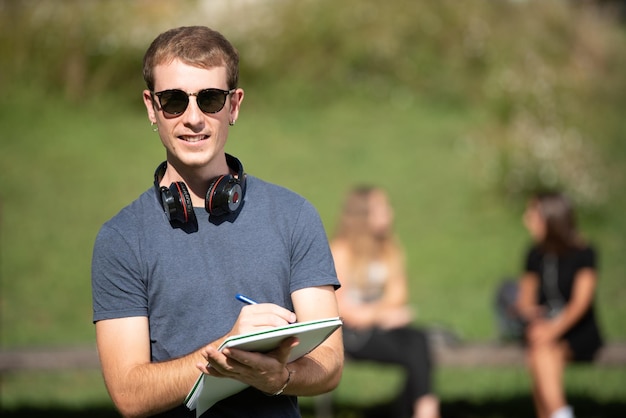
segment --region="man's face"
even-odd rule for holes
[[[226,96],[224,106],[221,110],[215,113],[205,113],[198,106],[196,96],[189,96],[187,108],[181,113],[176,115],[165,112],[160,106],[158,97],[154,96],[155,106],[149,91],[145,90],[143,94],[144,101],[150,121],[157,124],[160,138],[167,151],[169,161],[191,168],[200,168],[210,166],[212,162],[216,161],[215,157],[223,154],[228,134],[229,122],[234,122],[237,118],[240,104],[243,97],[243,91],[239,89],[232,94]],[[175,89],[194,94],[206,89],[213,88],[228,90],[226,69],[222,67],[216,67],[209,69],[204,69],[188,65],[178,60],[174,60],[170,63],[156,66],[154,70],[155,92]]]

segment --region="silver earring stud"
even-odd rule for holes
[[[155,132],[159,131],[158,130],[158,124],[156,127],[154,122],[151,122],[151,126],[155,126],[151,129]]]
[[[233,120],[229,122],[230,127],[231,126],[234,126],[235,124],[235,120]]]

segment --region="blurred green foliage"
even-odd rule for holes
[[[558,1],[454,1],[415,2],[410,0],[367,2],[356,0],[293,0],[213,2],[188,0],[181,2],[152,1],[4,0],[0,2],[0,87],[35,83],[77,102],[109,90],[132,101],[143,82],[137,77],[143,51],[156,32],[178,24],[210,24],[225,33],[239,47],[242,57],[242,78],[247,86],[299,97],[301,101],[326,102],[339,95],[350,95],[408,106],[417,99],[479,107],[485,114],[484,123],[466,136],[467,156],[473,160],[475,180],[505,197],[520,198],[536,187],[558,187],[567,190],[581,206],[594,207],[606,204],[611,195],[625,186],[625,180],[615,152],[625,155],[619,142],[625,131],[618,111],[626,104],[626,41],[623,28],[590,2]]]
[[[620,163],[606,164],[625,131],[618,115],[626,100],[626,42],[623,29],[593,7],[575,6],[573,1],[483,1],[461,2],[450,0],[423,2],[404,0],[381,2],[307,0],[282,3],[273,20],[240,42],[252,80],[270,81],[277,75],[310,86],[304,93],[322,100],[341,91],[380,99],[410,103],[418,97],[479,107],[486,113],[485,123],[467,137],[468,150],[476,162],[477,180],[506,196],[519,197],[538,187],[564,188],[583,206],[603,205],[610,194],[624,185]]]

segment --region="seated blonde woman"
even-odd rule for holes
[[[388,413],[392,417],[439,418],[439,400],[432,392],[432,376],[433,366],[428,342],[424,332],[411,326],[412,312],[407,305],[408,289],[403,250],[393,234],[393,210],[383,189],[368,186],[355,188],[347,196],[336,232],[331,242],[331,248],[335,262],[338,277],[342,285],[337,294],[340,311],[344,321],[344,345],[347,356],[354,360],[365,360],[400,365],[407,372],[403,390],[396,403],[398,410]]]

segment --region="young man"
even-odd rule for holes
[[[296,396],[321,394],[333,389],[339,383],[343,362],[343,348],[339,331],[312,352],[290,364],[286,359],[298,340],[289,339],[273,352],[264,354],[228,349],[218,353],[217,348],[226,337],[259,329],[339,315],[334,290],[339,286],[323,226],[315,209],[303,197],[244,173],[241,163],[224,150],[230,126],[237,120],[245,92],[238,87],[238,53],[222,35],[206,27],[183,27],[164,32],[153,41],[144,58],[144,76],[148,89],[142,93],[149,120],[154,124],[166,151],[166,162],[157,168],[153,186],[103,226],[95,242],[92,269],[92,282],[97,344],[106,386],[117,408],[125,416],[196,416],[182,404],[201,371],[218,377],[238,379],[250,387],[213,405],[202,417],[300,417]],[[240,292],[260,303],[246,306],[234,298]]]

